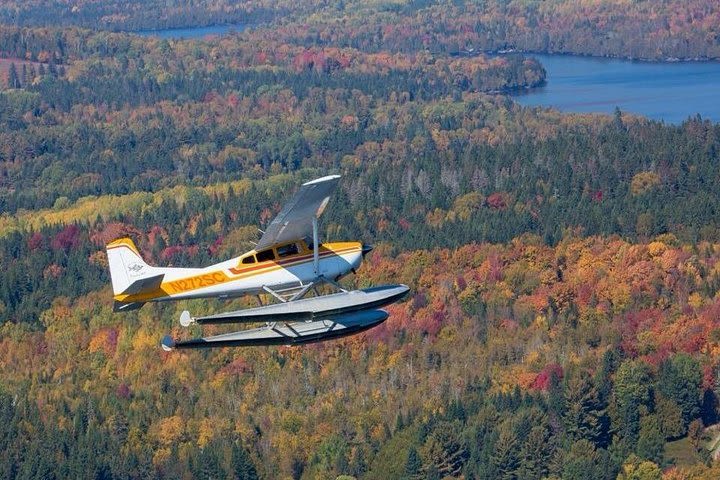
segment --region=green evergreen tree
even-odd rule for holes
[[[651,415],[642,420],[636,452],[641,459],[649,460],[657,464],[662,464],[664,455],[665,441],[664,437],[660,430],[658,420],[655,415]]]
[[[548,424],[546,423],[538,425],[531,428],[530,432],[524,440],[519,455],[519,459],[518,478],[531,480],[535,479],[538,480],[547,476],[552,456],[555,450],[552,434]]]
[[[427,437],[424,447],[424,457],[428,465],[434,465],[442,476],[457,476],[461,471],[466,462],[469,455],[462,433],[462,426],[461,422],[456,420],[451,422],[447,421],[438,422]]]
[[[512,428],[510,427],[509,422],[505,422],[499,426],[499,434],[498,439],[494,446],[491,461],[495,468],[499,479],[506,480],[510,480],[516,478],[517,470],[519,466],[518,449],[518,440]]]
[[[617,406],[618,419],[615,426],[623,437],[627,439],[633,446],[636,442],[640,427],[640,408],[646,409],[651,399],[651,382],[647,365],[639,361],[633,360],[626,360],[619,367],[615,375],[615,399]]]
[[[660,430],[665,439],[671,439],[678,438],[684,434],[687,430],[687,426],[683,422],[682,411],[673,400],[667,399],[663,394],[658,394],[655,399],[655,413],[657,417]]]
[[[354,476],[358,478],[362,476],[367,471],[368,467],[367,463],[365,450],[364,446],[360,445],[354,448],[351,458],[349,467],[350,473]]]
[[[397,417],[396,415],[395,430],[396,433],[400,431],[404,428],[405,425],[404,420],[402,413],[403,412],[398,412]]]
[[[233,478],[236,480],[257,480],[258,477],[256,469],[247,451],[237,442],[237,441],[232,443],[231,452],[231,465]]]
[[[548,390],[548,406],[553,413],[559,417],[562,417],[567,406],[565,401],[564,384],[562,380],[557,373],[553,371],[550,375],[550,384]]]
[[[441,476],[439,472],[437,467],[433,464],[432,464],[428,466],[427,470],[426,479],[429,480],[441,480]]]
[[[226,478],[226,473],[222,467],[220,459],[218,455],[216,445],[214,444],[209,444],[199,450],[194,460],[193,471],[195,477],[205,480],[220,480]]]
[[[8,86],[11,88],[20,88],[21,86],[20,78],[19,78],[15,63],[11,63],[8,72]]]
[[[405,478],[410,479],[416,478],[421,472],[422,468],[422,460],[418,452],[414,446],[411,446],[408,452],[407,458],[404,471]]]
[[[573,443],[563,459],[562,480],[594,480],[599,477],[597,470],[597,466],[600,458],[593,444],[587,440],[581,439]]]
[[[658,388],[663,395],[677,404],[681,409],[684,426],[688,424],[700,415],[702,372],[699,362],[683,352],[675,355],[661,365],[658,382]]]
[[[567,384],[565,392],[565,403],[566,407],[564,421],[566,432],[571,440],[586,439],[602,447],[607,436],[607,428],[608,424],[607,417],[601,405],[597,391],[594,387],[590,375],[584,372],[579,375],[570,379]]]

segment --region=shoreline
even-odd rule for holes
[[[499,56],[522,55],[528,56],[539,55],[557,56],[580,57],[594,59],[621,60],[630,62],[667,64],[672,63],[720,63],[720,58],[702,57],[675,57],[653,58],[637,57],[618,55],[599,55],[569,52],[549,51],[542,51],[515,49],[499,49],[497,50],[477,50],[470,52],[449,52],[449,56],[464,57],[471,57],[480,55]]]

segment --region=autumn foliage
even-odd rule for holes
[[[313,469],[336,468],[319,464],[312,454],[332,435],[344,435],[358,445],[344,454],[350,459],[356,447],[369,451],[388,440],[382,430],[395,424],[397,412],[415,418],[447,414],[449,393],[465,399],[480,379],[486,379],[485,396],[510,395],[516,390],[527,395],[551,396],[568,388],[581,371],[601,372],[603,359],[611,350],[627,361],[640,362],[650,375],[660,375],[664,364],[684,353],[704,369],[695,401],[699,407],[701,389],[714,390],[720,352],[720,304],[716,296],[720,248],[717,244],[679,245],[670,237],[634,244],[615,238],[566,238],[555,247],[546,246],[530,235],[505,245],[473,244],[458,249],[405,252],[394,258],[375,252],[353,281],[360,285],[402,282],[412,287],[410,300],[390,307],[391,318],[368,334],[306,348],[225,350],[165,354],[157,347],[161,334],[168,330],[186,336],[173,323],[181,306],[151,306],[124,316],[113,315],[106,288],[73,300],[59,299],[42,316],[46,330],[32,333],[19,325],[5,324],[0,342],[3,387],[13,392],[29,384],[22,397],[63,429],[73,429],[68,419],[78,407],[67,400],[86,396],[103,419],[122,417],[135,436],[127,448],[138,453],[146,444],[155,450],[152,469],[171,470],[171,444],[200,449],[220,435],[239,435],[262,463],[270,476],[289,474],[292,466],[281,459],[289,456]],[[171,412],[151,400],[159,393],[180,403]],[[193,308],[212,311],[216,307],[202,301]]]

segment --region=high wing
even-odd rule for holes
[[[330,175],[303,184],[299,190],[284,207],[277,216],[269,225],[255,248],[259,250],[279,244],[301,239],[312,238],[313,230],[312,222],[314,217],[319,217],[325,209],[331,195],[336,188],[341,175]]]

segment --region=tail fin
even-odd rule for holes
[[[106,247],[113,291],[114,295],[133,294],[159,285],[164,275],[145,263],[131,238],[121,238],[110,243]]]

